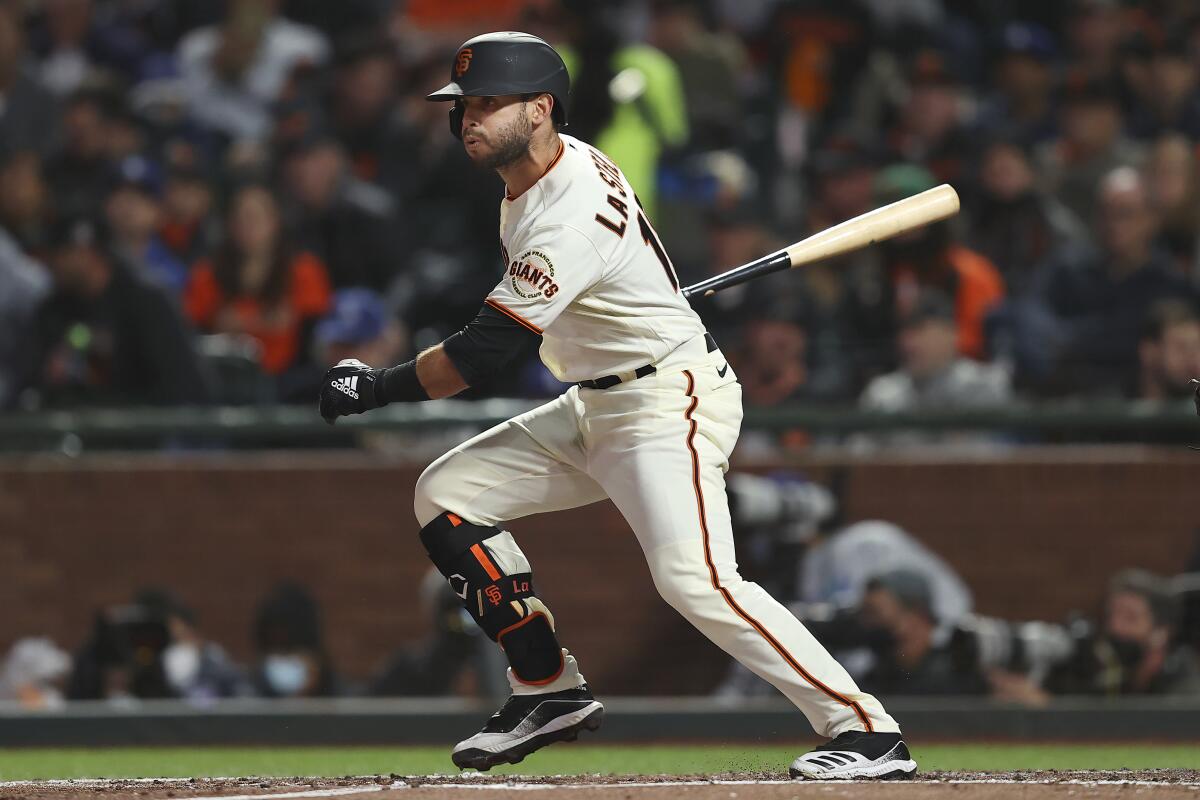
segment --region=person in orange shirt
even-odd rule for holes
[[[916,305],[918,295],[923,288],[935,288],[945,293],[953,300],[958,332],[958,347],[960,354],[979,360],[986,356],[984,323],[987,313],[1005,296],[1005,284],[997,268],[983,255],[955,241],[949,223],[942,222],[899,237],[885,245],[884,252],[894,292],[896,318],[905,318]],[[924,169],[910,165],[895,165],[882,171],[876,181],[877,200],[882,204],[892,202],[934,186],[935,179]]]
[[[262,368],[270,375],[280,375],[298,362],[305,355],[304,343],[306,324],[325,314],[331,302],[331,289],[325,266],[313,255],[292,249],[284,232],[276,198],[264,184],[246,184],[233,193],[227,217],[225,239],[211,259],[201,259],[193,267],[184,297],[185,312],[201,332],[249,335],[260,343]]]

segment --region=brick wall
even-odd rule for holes
[[[273,582],[290,577],[310,585],[324,609],[328,640],[340,666],[350,675],[365,676],[400,642],[423,634],[426,625],[416,607],[416,587],[427,565],[410,511],[415,471],[355,454],[331,461],[308,454],[172,461],[166,457],[0,462],[0,649],[23,635],[46,634],[73,648],[86,635],[94,609],[126,600],[139,585],[169,585],[198,610],[203,627],[242,659],[250,655],[250,627],[256,600]],[[1200,459],[1172,454],[1068,452],[1026,455],[1006,461],[809,463],[806,468],[819,475],[844,468],[850,519],[885,518],[902,524],[948,559],[975,590],[980,611],[1016,618],[1059,618],[1070,609],[1094,607],[1108,574],[1136,564],[1163,572],[1177,571],[1192,551],[1200,482]],[[512,525],[534,565],[540,592],[555,611],[565,644],[579,655],[589,679],[613,693],[706,691],[719,678],[725,661],[656,597],[635,540],[610,503],[533,518]]]

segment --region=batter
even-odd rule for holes
[[[875,698],[860,691],[846,672],[781,604],[738,574],[724,479],[742,417],[740,386],[732,369],[683,296],[672,264],[619,167],[589,144],[564,134],[569,80],[561,58],[547,43],[526,33],[504,32],[475,37],[459,48],[451,68],[451,82],[428,99],[453,102],[450,127],[476,165],[497,170],[507,185],[499,216],[504,275],[467,328],[403,365],[380,370],[351,359],[328,370],[321,389],[320,412],[327,422],[394,402],[447,397],[486,380],[535,347],[553,375],[575,385],[558,398],[461,444],[431,464],[417,481],[415,509],[427,553],[480,627],[505,650],[513,695],[481,731],[453,748],[455,765],[485,770],[497,763],[515,763],[542,746],[599,728],[603,714],[573,656],[560,645],[552,613],[537,595],[530,565],[506,525],[529,514],[572,508],[610,498],[634,530],[661,596],[717,645],[783,692],[829,742],[792,762],[792,776],[823,778],[910,777],[917,771],[896,724]]]

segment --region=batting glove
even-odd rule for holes
[[[338,417],[362,413],[380,406],[375,393],[376,384],[383,370],[375,369],[356,359],[346,359],[329,369],[324,376],[319,395],[319,412],[328,424],[333,424]]]

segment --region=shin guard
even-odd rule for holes
[[[529,563],[510,534],[495,527],[474,525],[449,512],[444,512],[423,528],[420,536],[432,562],[446,578],[468,612],[484,632],[504,650],[514,674],[521,683],[536,685],[551,683],[562,671],[564,662],[549,610],[535,595]]]

